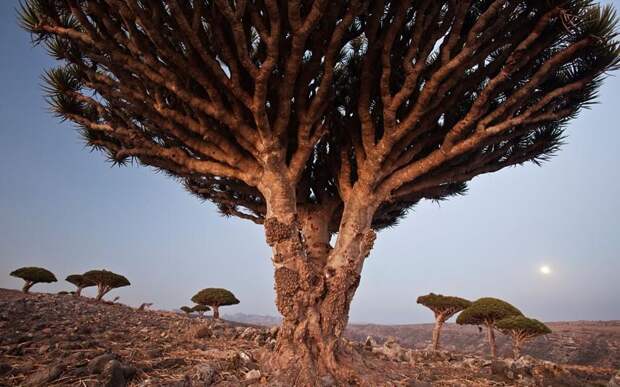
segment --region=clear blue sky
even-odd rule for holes
[[[70,123],[61,123],[48,112],[42,95],[40,73],[53,64],[41,47],[32,48],[27,34],[17,28],[14,11],[17,1],[0,1],[0,260],[0,287],[18,288],[21,282],[7,275],[13,268],[29,265],[43,266],[55,272],[61,281],[53,285],[37,285],[33,291],[57,291],[71,288],[63,279],[68,275],[95,268],[106,268],[127,275],[133,286],[112,292],[130,305],[153,301],[158,308],[175,308],[187,303],[196,290],[206,287],[228,287],[242,302],[226,311],[276,315],[270,251],[264,242],[262,228],[247,222],[219,217],[211,204],[201,203],[171,179],[140,167],[117,168],[105,163],[102,154],[87,152]],[[620,172],[619,131],[620,78],[610,76],[600,92],[600,104],[585,112],[568,129],[568,143],[552,161],[539,168],[531,165],[509,169],[473,180],[468,195],[438,205],[430,202],[420,205],[399,227],[379,233],[375,248],[365,266],[360,286],[351,309],[352,322],[401,323],[432,321],[432,313],[414,303],[417,296],[431,291],[471,298],[494,296],[506,299],[531,316],[545,320],[620,319]],[[537,271],[542,264],[551,265],[552,275],[544,276]]]

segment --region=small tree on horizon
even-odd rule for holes
[[[107,293],[113,289],[131,285],[127,278],[119,274],[114,273],[110,271],[104,270],[92,270],[83,274],[84,278],[95,283],[98,289],[97,293],[96,300],[101,300]]]
[[[478,299],[467,308],[462,311],[457,318],[456,323],[462,325],[466,324],[473,325],[484,325],[487,329],[487,337],[492,358],[496,358],[496,346],[494,330],[498,321],[508,317],[522,315],[521,311],[507,302],[496,298],[487,297]]]
[[[81,296],[81,292],[84,288],[94,286],[97,284],[91,280],[88,279],[81,274],[73,274],[68,276],[67,276],[65,280],[70,283],[71,283],[76,286],[77,290],[76,288],[75,295],[77,296]]]
[[[444,323],[454,315],[468,307],[472,304],[471,301],[462,298],[451,296],[446,296],[439,294],[430,293],[430,294],[418,297],[417,303],[423,305],[432,310],[435,316],[435,324],[432,335],[432,347],[435,352],[439,349],[439,342],[441,330]]]
[[[525,342],[539,336],[551,333],[551,329],[545,324],[538,320],[522,316],[511,316],[498,321],[497,321],[496,326],[498,330],[504,334],[511,336],[512,340],[513,356],[516,360],[520,357],[522,345]]]
[[[188,315],[192,313],[193,312],[193,308],[188,306],[183,306],[179,308],[181,309],[180,310],[187,314]]]
[[[190,299],[195,303],[209,306],[213,311],[213,319],[219,319],[219,306],[225,306],[239,304],[239,300],[229,290],[220,288],[207,288],[200,291]]]
[[[192,311],[196,312],[201,316],[203,316],[205,312],[207,312],[211,310],[207,305],[201,304],[196,304],[192,309]]]
[[[24,280],[25,282],[22,288],[22,293],[29,293],[30,288],[34,285],[38,283],[47,283],[56,282],[57,280],[54,274],[48,270],[40,267],[22,267],[10,273],[10,276],[16,277]]]

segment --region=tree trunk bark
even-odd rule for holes
[[[24,293],[28,294],[30,289],[34,284],[34,282],[30,281],[26,281],[23,287],[22,288],[23,293]]]
[[[107,287],[103,286],[99,285],[101,286],[98,286],[98,292],[96,298],[97,301],[99,301],[108,293],[110,289]]]
[[[211,307],[213,310],[213,319],[219,320],[220,319],[219,310],[219,306],[211,306]]]
[[[81,292],[83,288],[82,287],[78,287],[75,293],[75,295],[79,297],[81,296]]]
[[[442,327],[444,323],[441,319],[437,319],[433,330],[432,337],[432,347],[434,351],[440,350],[439,349],[439,344],[440,334]]]
[[[344,209],[337,241],[333,250],[329,244],[330,234],[328,230],[331,212],[323,210],[323,205],[314,211],[297,210],[294,203],[281,198],[277,201],[267,199],[268,211],[265,226],[266,238],[274,253],[276,305],[283,317],[272,362],[274,369],[287,372],[289,385],[298,386],[316,386],[323,375],[330,375],[340,381],[350,379],[353,375],[343,364],[344,353],[340,339],[347,324],[350,304],[359,283],[363,262],[374,242],[374,233],[370,228],[372,212],[368,204],[368,196],[352,203],[347,202]]]
[[[494,325],[492,324],[487,324],[487,333],[488,341],[492,358],[495,359],[496,357],[496,346],[494,330]]]
[[[517,336],[513,337],[513,356],[515,360],[519,358],[521,354],[522,339]]]

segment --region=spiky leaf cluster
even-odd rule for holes
[[[54,113],[79,125],[86,142],[118,164],[136,161],[178,177],[189,190],[205,200],[213,201],[225,216],[238,216],[262,224],[267,210],[259,179],[265,171],[284,171],[296,190],[298,206],[334,203],[331,232],[336,232],[348,193],[363,176],[382,203],[374,215],[373,227],[377,229],[393,225],[423,198],[438,200],[465,193],[467,182],[478,175],[530,161],[538,164],[553,155],[562,143],[565,124],[593,102],[604,74],[618,67],[617,19],[612,7],[600,7],[590,0],[358,1],[290,1],[232,2],[220,0],[171,1],[165,0],[116,2],[89,0],[26,0],[21,7],[20,23],[63,64],[45,73],[46,89]]]
[[[98,286],[103,286],[107,288],[117,288],[131,285],[127,278],[119,274],[114,273],[110,271],[104,270],[92,270],[84,273],[83,277],[87,280],[94,283]]]
[[[11,276],[15,277],[20,278],[26,281],[36,283],[47,283],[56,282],[57,280],[54,274],[48,270],[40,267],[22,267],[10,273]]]
[[[425,306],[435,311],[448,310],[448,309],[457,311],[462,310],[468,307],[472,304],[471,301],[458,297],[450,296],[446,296],[439,294],[430,293],[430,294],[417,297],[417,303]]]
[[[191,299],[194,303],[199,304],[211,306],[222,306],[239,304],[240,301],[235,297],[233,293],[228,290],[220,288],[207,288],[203,289],[194,295]]]
[[[70,283],[71,283],[79,288],[84,288],[93,286],[97,286],[95,282],[87,278],[83,275],[79,274],[73,274],[68,276],[67,276],[65,280]]]
[[[466,324],[475,325],[481,325],[489,323],[494,323],[505,318],[513,316],[518,316],[522,315],[521,311],[512,305],[502,300],[495,298],[487,297],[485,298],[481,298],[475,301],[467,308],[461,312],[457,318],[456,323],[462,325]]]
[[[546,325],[538,320],[519,315],[515,316],[511,316],[500,320],[496,323],[496,327],[503,332],[510,332],[512,331],[521,333],[530,336],[537,336],[551,333],[551,329]]]

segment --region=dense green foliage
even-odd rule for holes
[[[417,299],[417,303],[425,306],[433,310],[444,310],[451,309],[462,310],[470,306],[473,303],[470,301],[462,298],[451,296],[446,296],[439,294],[430,293],[430,294],[418,297]]]
[[[240,301],[228,290],[220,288],[207,288],[200,291],[191,298],[194,303],[199,304],[213,306],[222,306],[238,304]]]
[[[56,282],[57,280],[54,274],[46,269],[38,267],[22,267],[10,273],[11,276],[15,277],[20,278],[28,282],[37,283],[47,283]]]
[[[511,316],[500,320],[496,323],[496,327],[503,332],[517,331],[530,336],[542,335],[551,333],[551,329],[543,323],[538,320],[519,315],[515,316]]]
[[[74,274],[67,276],[65,280],[70,283],[71,283],[79,288],[84,288],[94,286],[96,285],[96,283],[90,279],[86,278],[84,275],[78,274]]]
[[[114,273],[110,271],[104,270],[92,270],[83,274],[83,276],[86,280],[91,281],[98,286],[104,286],[108,288],[117,288],[131,285],[127,278],[119,274]]]
[[[522,315],[521,311],[505,301],[495,298],[488,297],[486,298],[481,298],[472,303],[470,306],[461,312],[456,321],[459,324],[469,324],[478,325],[492,323],[510,316]]]

